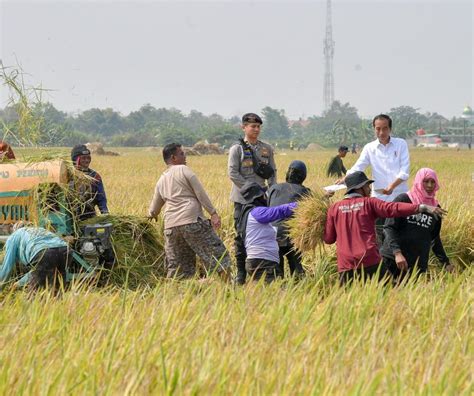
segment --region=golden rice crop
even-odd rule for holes
[[[289,234],[295,247],[301,252],[305,252],[313,250],[318,246],[324,244],[323,239],[329,202],[328,198],[318,191],[312,193],[298,202],[298,206],[292,218],[288,221],[289,227]]]
[[[110,273],[109,281],[113,285],[121,287],[135,288],[139,286],[146,286],[153,287],[159,277],[163,277],[165,273],[164,262],[164,251],[162,241],[162,235],[156,225],[144,217],[133,216],[107,215],[104,215],[89,219],[80,223],[80,227],[87,224],[112,224],[112,246],[115,254],[116,262]]]

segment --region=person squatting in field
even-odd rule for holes
[[[391,272],[395,279],[400,280],[415,271],[417,274],[427,272],[429,255],[431,249],[445,269],[450,272],[454,269],[450,263],[443,246],[440,236],[442,218],[429,213],[423,213],[406,217],[390,218],[386,220],[384,225],[385,239],[381,251],[385,267]],[[439,182],[435,171],[429,168],[422,168],[417,173],[412,187],[409,192],[398,195],[393,202],[399,202],[428,205],[441,208],[436,198],[436,193],[439,189]]]
[[[223,243],[214,230],[220,228],[221,220],[203,187],[194,172],[186,166],[186,156],[180,144],[172,143],[163,147],[163,158],[168,167],[156,183],[154,195],[149,208],[149,219],[156,219],[164,205],[164,219],[165,252],[167,268],[167,277],[172,278],[189,278],[194,277],[196,270],[196,254],[202,260],[208,272],[217,271],[225,281],[230,280],[230,258]],[[209,222],[203,214],[202,207],[204,207],[211,217]]]
[[[5,256],[0,271],[0,289],[8,280],[16,264],[18,264],[30,270],[27,274],[20,279],[16,284],[18,286],[26,286],[32,290],[36,290],[40,288],[49,287],[55,288],[66,282],[66,268],[71,265],[72,257],[72,253],[65,241],[53,233],[43,228],[30,226],[22,222],[18,222],[13,227],[13,232],[8,238],[5,245]]]
[[[295,202],[310,193],[310,189],[304,186],[303,183],[307,175],[307,169],[305,163],[299,160],[295,160],[290,163],[286,176],[286,182],[275,184],[268,190],[268,207],[275,207],[284,204]],[[284,277],[284,268],[285,256],[287,258],[291,276],[303,277],[305,273],[302,264],[302,258],[301,253],[294,248],[293,244],[288,235],[288,227],[285,219],[281,219],[271,224],[277,228],[277,239],[279,247],[279,263],[277,272],[279,276]]]
[[[280,257],[276,228],[270,223],[289,218],[298,204],[294,202],[272,207],[267,207],[267,202],[265,196],[265,192],[260,185],[255,182],[249,181],[240,189],[240,193],[245,203],[240,212],[240,216],[237,220],[237,231],[244,242],[247,255],[246,262],[246,270],[250,278],[257,281],[263,277],[267,283],[272,282],[277,276]]]
[[[247,181],[255,182],[265,190],[275,184],[277,179],[277,171],[274,156],[273,148],[268,144],[263,142],[258,139],[263,121],[257,114],[251,113],[247,113],[242,118],[242,123],[241,127],[244,133],[244,137],[230,147],[228,162],[228,174],[232,184],[230,198],[234,205],[234,225],[237,230],[238,220],[241,216],[242,209],[246,202],[239,191]],[[234,242],[237,271],[236,282],[239,284],[244,284],[246,279],[246,252],[244,242],[237,231]]]
[[[408,186],[407,181],[409,177],[410,169],[410,162],[408,146],[405,140],[391,136],[392,128],[392,120],[388,115],[380,114],[375,117],[372,123],[376,137],[375,140],[365,145],[360,156],[354,165],[347,171],[347,175],[359,171],[365,171],[367,167],[371,166],[372,172],[372,176],[375,180],[372,191],[372,196],[388,202],[392,201],[400,194],[408,191]],[[384,234],[382,229],[386,218],[380,218],[376,220],[377,228],[377,242],[380,247],[383,242]],[[335,181],[339,183],[344,182],[344,178]]]
[[[328,212],[324,236],[324,242],[328,244],[338,243],[336,248],[338,269],[341,284],[349,282],[355,278],[369,278],[376,276],[380,280],[385,278],[387,271],[384,261],[381,264],[381,258],[376,241],[375,220],[379,218],[407,217],[419,213],[428,213],[435,216],[441,216],[446,213],[442,208],[420,203],[386,202],[374,197],[370,197],[373,180],[369,180],[364,172],[356,171],[346,177],[347,193],[343,199],[331,205]]]

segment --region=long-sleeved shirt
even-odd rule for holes
[[[0,269],[0,284],[6,282],[9,278],[12,271],[16,263],[26,266],[30,265],[37,254],[44,250],[49,248],[66,247],[68,246],[66,242],[53,233],[41,228],[26,227],[19,229],[11,234],[8,238],[4,247],[5,253],[3,263]]]
[[[428,264],[429,254],[431,248],[436,256],[443,265],[449,264],[449,260],[447,256],[440,238],[440,233],[442,222],[441,218],[437,218],[430,214],[420,213],[409,217],[391,218],[387,219],[384,226],[385,239],[381,249],[382,256],[393,259],[395,252],[401,251],[407,261],[409,268],[414,268],[416,263],[421,270],[426,270]],[[399,202],[412,203],[408,195],[404,193],[397,196],[393,202]]]
[[[286,182],[284,183],[278,183],[273,185],[268,192],[268,206],[273,207],[288,203],[296,202],[306,195],[310,193],[310,189],[301,184]],[[277,239],[279,246],[289,246],[291,242],[288,235],[288,228],[286,218],[272,223],[273,226],[277,227]]]
[[[279,246],[276,238],[277,234],[277,230],[270,223],[290,217],[298,203],[290,203],[272,207],[256,207],[251,210],[248,216],[247,220],[245,240],[245,246],[247,254],[247,258],[254,259],[264,259],[279,263]]]
[[[372,177],[374,180],[372,187],[372,196],[382,200],[391,202],[395,197],[404,192],[408,191],[407,181],[409,177],[410,167],[410,163],[408,147],[406,141],[400,138],[390,137],[389,143],[386,145],[381,144],[378,139],[365,145],[358,160],[347,172],[348,175],[356,171],[365,171],[369,165],[372,169]],[[388,188],[396,179],[400,179],[404,181],[394,189],[391,195],[383,195],[380,190]]]
[[[346,174],[347,170],[344,166],[342,159],[339,155],[336,155],[330,162],[328,166],[327,172],[327,176],[336,176],[341,177]]]
[[[341,272],[356,269],[362,266],[367,267],[378,264],[381,258],[376,241],[375,220],[379,218],[396,217],[405,217],[418,212],[419,206],[415,204],[386,202],[373,197],[363,197],[357,194],[352,194],[352,196],[335,203],[329,207],[323,241],[329,244],[337,243],[337,253],[338,271]]]
[[[104,185],[101,177],[99,173],[89,168],[89,169],[81,171],[94,180],[83,183],[79,182],[75,183],[73,180],[70,185],[70,186],[78,192],[81,198],[81,203],[77,205],[76,212],[81,221],[96,216],[96,206],[98,207],[101,214],[105,214],[109,213]]]
[[[269,144],[259,141],[254,145],[250,144],[258,160],[271,166],[274,171],[274,175],[267,181],[254,173],[253,163],[251,153],[244,151],[241,144],[237,143],[232,146],[229,151],[228,164],[228,174],[232,182],[231,194],[230,197],[231,201],[243,204],[246,202],[240,193],[240,188],[248,181],[254,181],[264,188],[269,187],[276,183],[277,177],[276,165],[275,163],[273,149]]]
[[[197,222],[198,218],[204,218],[202,207],[211,215],[217,213],[202,185],[193,171],[185,165],[172,165],[164,172],[157,182],[153,198],[149,208],[149,215],[155,217],[159,214],[163,206],[166,204],[164,215],[164,228],[166,229],[182,225],[191,224]]]

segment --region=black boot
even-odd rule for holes
[[[246,280],[247,273],[245,268],[246,256],[247,256],[245,246],[243,240],[237,235],[234,240],[235,254],[237,270],[237,274],[235,279],[235,283],[239,285],[245,284]]]
[[[237,260],[237,274],[235,278],[235,283],[239,285],[244,285],[246,281],[247,271],[246,273],[245,264],[245,260]]]

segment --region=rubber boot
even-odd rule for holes
[[[235,256],[236,259],[237,273],[235,280],[235,284],[241,285],[245,284],[246,280],[247,273],[246,271],[245,264],[247,256],[244,241],[237,235],[234,240]]]
[[[246,281],[247,271],[246,273],[245,264],[245,258],[243,261],[242,259],[238,257],[237,260],[237,274],[235,278],[235,283],[239,285],[244,285]]]

